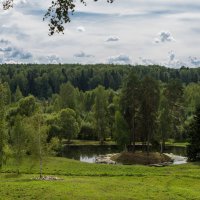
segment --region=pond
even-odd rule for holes
[[[62,152],[62,156],[68,158],[78,160],[83,162],[94,163],[95,161],[95,157],[102,155],[121,152],[121,149],[116,145],[101,145],[103,146],[97,145],[89,145],[71,146],[67,146],[69,145],[65,146]],[[172,153],[176,155],[185,156],[186,154],[186,148],[184,147],[167,146],[165,152],[166,153]],[[141,150],[141,146],[139,144],[137,147],[136,145],[136,150]]]

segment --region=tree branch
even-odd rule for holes
[[[49,35],[51,36],[55,33],[63,33],[64,35],[64,24],[71,22],[70,15],[70,14],[72,15],[74,14],[76,5],[75,4],[75,0],[53,0],[51,3],[51,5],[44,16],[43,21],[45,20],[49,20],[49,25],[48,23],[49,29]],[[13,7],[13,1],[15,0],[6,0],[2,2],[3,8],[4,10],[8,10],[8,9]],[[84,0],[79,0],[80,2],[86,6],[86,1]],[[113,0],[107,0],[108,3],[112,3],[115,1]],[[93,0],[96,2],[99,0]]]

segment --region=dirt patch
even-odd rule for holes
[[[111,161],[112,160],[118,163],[130,165],[137,164],[145,165],[156,164],[170,162],[174,161],[168,156],[163,154],[161,154],[157,152],[152,152],[148,154],[145,152],[123,152],[118,154],[117,154],[111,157]]]
[[[44,176],[40,177],[32,178],[32,180],[37,180],[50,181],[55,181],[62,180],[64,179],[53,176]]]

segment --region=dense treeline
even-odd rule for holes
[[[51,95],[59,92],[60,85],[69,81],[71,82],[73,86],[79,88],[79,90],[86,91],[94,89],[99,85],[116,90],[120,88],[124,79],[129,73],[132,69],[136,73],[139,78],[143,78],[147,75],[155,79],[166,83],[173,79],[179,79],[182,83],[187,85],[192,82],[196,83],[200,81],[200,68],[188,69],[190,68],[182,67],[181,69],[177,69],[167,68],[159,66],[133,66],[111,65],[101,65],[103,64],[91,65],[68,64],[62,65],[35,65],[31,64],[25,65],[19,64],[21,65],[0,65],[0,76],[2,82],[6,82],[9,84],[12,94],[16,91],[18,85],[21,91],[24,96],[31,94],[39,98],[46,98],[51,97]]]
[[[191,142],[198,141],[199,121],[194,122],[196,116],[195,111],[198,107],[200,102],[200,94],[199,69],[189,69],[183,68],[178,70],[155,66],[143,67],[145,66],[116,66],[96,65],[92,66],[70,65],[2,65],[0,69],[1,76],[0,89],[0,167],[5,163],[9,157],[13,157],[16,161],[16,166],[19,166],[24,156],[29,156],[35,159],[39,159],[41,164],[43,156],[47,153],[52,153],[66,143],[70,143],[72,139],[91,140],[99,140],[100,144],[103,144],[105,140],[114,140],[121,146],[130,150],[135,151],[135,142],[143,142],[144,151],[150,152],[152,146],[160,146],[163,152],[166,140],[170,138],[176,141],[185,141],[189,139],[191,143],[190,150],[192,154],[191,160],[196,160],[200,152],[198,147],[199,143],[195,147]]]

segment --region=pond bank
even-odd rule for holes
[[[176,155],[175,155],[172,153],[163,153],[172,159],[173,160],[173,164],[177,164],[175,165],[182,164],[186,164],[187,162],[187,157]]]
[[[105,141],[103,144],[103,145],[100,144],[99,141],[91,140],[72,140],[68,145],[67,141],[64,141],[63,145],[76,146],[83,146],[87,145],[85,146],[91,145],[98,146],[108,146],[112,145],[117,146],[117,143],[114,141]],[[166,148],[169,147],[185,147],[189,144],[186,142],[166,142]],[[136,142],[136,146],[141,146],[144,145],[140,142]]]
[[[148,154],[145,152],[137,151],[135,152],[123,152],[115,154],[109,154],[104,156],[100,156],[96,158],[96,163],[106,163],[107,161],[107,164],[119,164],[132,165],[136,164],[143,165],[148,165],[162,163],[167,163],[172,162],[172,159],[168,156],[164,154],[161,154],[157,152],[151,152]]]
[[[161,154],[157,152],[152,152],[147,155],[147,153],[139,152],[132,153],[130,152],[121,152],[123,153],[119,153],[111,154],[101,155],[95,158],[95,163],[102,164],[120,164],[131,165],[138,164],[154,166],[159,166],[159,167],[163,166],[167,166],[173,164],[183,164],[187,163],[187,158],[182,156],[175,155],[171,153],[170,154],[166,153],[165,154]]]
[[[114,154],[119,153],[123,150],[116,145],[67,145],[63,147],[59,155],[59,156],[68,158],[76,160],[83,161],[81,162],[95,163],[95,158],[101,155]],[[172,153],[175,155],[185,156],[186,154],[186,148],[182,147],[167,146],[165,153]],[[141,151],[142,149],[141,145],[136,145],[136,151]],[[155,149],[152,149],[152,151],[158,151],[160,150]]]

